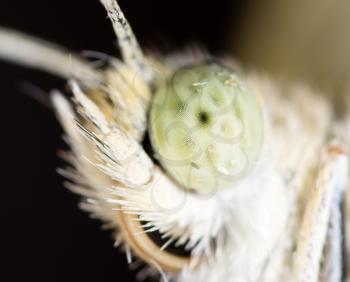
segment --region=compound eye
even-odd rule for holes
[[[262,120],[260,107],[256,98],[248,89],[236,73],[224,66],[214,63],[207,63],[182,68],[178,70],[161,85],[156,91],[151,108],[149,133],[153,148],[161,164],[170,176],[184,188],[202,193],[207,193],[216,190],[230,187],[250,170],[258,158],[262,141]]]

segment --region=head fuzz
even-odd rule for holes
[[[159,87],[153,100],[150,116],[150,138],[157,157],[167,173],[183,187],[203,194],[230,187],[250,170],[258,158],[262,141],[262,120],[260,108],[255,96],[249,93],[241,79],[231,70],[221,65],[214,63],[206,63],[179,69]]]

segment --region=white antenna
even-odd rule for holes
[[[152,79],[153,73],[147,65],[146,60],[133,32],[128,22],[118,4],[116,0],[99,0],[103,5],[107,11],[117,37],[119,46],[121,50],[122,56],[125,63],[135,71],[140,74],[143,79],[148,82]]]
[[[39,69],[61,77],[67,79],[74,77],[86,83],[98,83],[102,78],[101,73],[93,69],[89,63],[82,58],[60,47],[40,39],[35,38],[13,30],[2,27],[0,27],[0,58],[12,62],[22,65]]]

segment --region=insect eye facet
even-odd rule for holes
[[[183,187],[201,193],[208,193],[215,190],[229,187],[241,177],[246,174],[258,158],[262,141],[262,121],[260,108],[255,96],[249,92],[243,82],[236,73],[224,66],[214,63],[206,63],[182,68],[178,70],[159,87],[155,94],[151,108],[150,121],[150,137],[153,148],[160,162],[166,171]]]

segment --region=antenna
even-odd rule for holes
[[[119,46],[121,50],[122,56],[123,59],[128,66],[139,74],[147,82],[151,81],[153,77],[153,74],[151,70],[147,65],[146,60],[134,34],[128,22],[118,4],[116,0],[99,0],[108,12],[108,16],[112,22],[113,28],[117,37]]]

